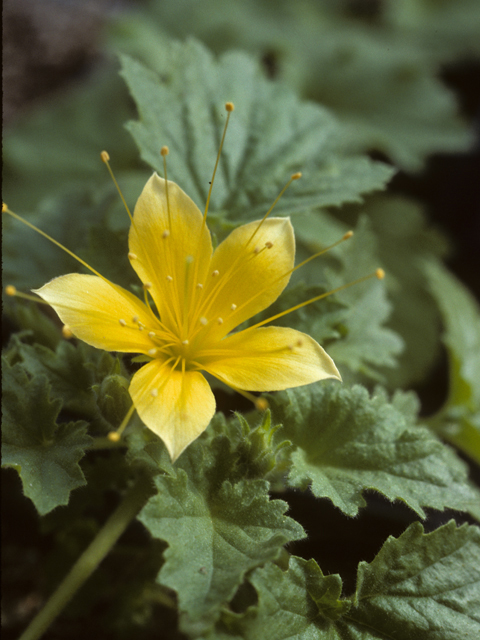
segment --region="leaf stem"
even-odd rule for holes
[[[54,620],[62,611],[69,601],[95,570],[115,544],[118,539],[154,492],[152,482],[148,476],[142,475],[133,487],[128,491],[123,500],[88,547],[73,566],[70,571],[51,596],[45,606],[32,621],[19,640],[36,640],[40,638]]]

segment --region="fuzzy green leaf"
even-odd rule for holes
[[[414,522],[400,538],[389,538],[371,564],[363,562],[359,564],[356,593],[350,598],[340,599],[341,581],[337,575],[324,576],[315,561],[292,557],[287,572],[270,563],[252,573],[251,581],[258,593],[258,606],[250,608],[243,616],[225,612],[212,640],[223,640],[241,638],[245,640],[262,640],[267,637],[271,640],[312,640],[316,639],[341,640],[410,640],[417,637],[426,640],[459,640],[463,638],[476,638],[480,633],[480,531],[476,527],[465,525],[457,529],[453,521],[430,534],[424,534],[421,524]]]
[[[221,606],[231,599],[248,571],[276,557],[286,542],[303,537],[303,528],[284,514],[288,505],[282,501],[268,499],[268,482],[261,480],[242,480],[235,484],[223,479],[229,472],[228,440],[221,437],[208,447],[201,441],[193,444],[181,457],[169,474],[155,477],[158,495],[153,497],[138,516],[154,537],[167,541],[169,547],[165,553],[165,563],[158,576],[159,583],[175,590],[178,594],[183,629],[209,627],[218,615]]]
[[[348,617],[353,618],[357,633],[370,628],[380,635],[375,637],[402,639],[420,637],[426,640],[458,640],[462,638],[474,638],[480,636],[480,532],[477,527],[464,525],[458,529],[453,521],[426,536],[420,523],[414,523],[397,539],[390,537],[371,563],[360,563],[358,571],[357,588],[354,598],[355,608],[351,610]]]
[[[333,383],[323,383],[287,391],[272,398],[272,410],[274,421],[283,424],[282,437],[288,437],[297,448],[292,455],[292,467],[288,480],[291,486],[304,489],[310,485],[315,496],[329,499],[347,515],[353,516],[366,504],[362,494],[366,489],[378,491],[392,501],[400,499],[421,516],[425,517],[424,507],[443,509],[447,507],[468,511],[480,519],[479,493],[468,484],[466,466],[428,430],[416,425],[417,402],[414,396],[397,393],[390,404],[382,391],[370,398],[366,389],[359,386],[349,388]]]
[[[205,203],[226,115],[224,105],[226,101],[233,101],[235,106],[217,173],[211,201],[211,210],[226,211],[232,220],[263,216],[292,172],[301,170],[304,178],[290,187],[275,209],[276,213],[287,215],[315,207],[359,200],[362,193],[384,187],[393,171],[384,164],[335,152],[343,132],[327,109],[311,103],[300,102],[293,92],[281,83],[267,81],[253,58],[243,53],[228,53],[217,62],[201,44],[191,40],[185,44],[175,43],[159,45],[155,73],[127,56],[122,56],[123,75],[137,104],[141,120],[128,125],[144,160],[163,174],[163,165],[159,150],[165,144],[169,145],[168,173],[200,207]]]
[[[50,388],[45,376],[35,376],[30,381],[20,363],[12,367],[4,360],[2,371],[3,405],[2,465],[14,467],[19,473],[23,486],[24,494],[32,500],[39,513],[43,515],[60,505],[67,504],[72,490],[85,484],[85,480],[78,463],[92,440],[86,433],[86,423],[81,422],[58,424],[57,420],[61,405],[59,400],[50,400]]]
[[[470,291],[441,265],[430,262],[425,267],[431,290],[440,308],[444,324],[444,334],[443,339],[448,349],[450,368],[450,393],[446,404],[438,415],[432,421],[432,425],[444,437],[452,442],[480,463],[480,309]]]

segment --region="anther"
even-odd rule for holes
[[[131,260],[135,260],[137,259],[137,255],[135,253],[131,252],[128,253],[128,258]]]
[[[156,334],[154,333],[156,332],[151,331],[148,333],[148,337],[152,339],[153,338],[154,338]]]
[[[108,433],[107,438],[112,442],[119,442],[121,438],[121,436],[118,432],[114,431],[112,431]]]
[[[169,275],[167,275],[166,278],[167,282],[171,283],[172,281],[173,283],[173,277]]]
[[[103,162],[106,163],[110,160],[110,157],[107,151],[103,150],[100,155]]]
[[[157,351],[157,349],[156,348],[153,348],[149,349],[147,353],[148,353],[148,355],[152,356],[156,355]]]
[[[169,237],[170,236],[170,232],[167,228],[166,230],[164,230],[162,234],[162,238],[165,239]]]
[[[185,340],[183,340],[182,343],[183,345],[187,345],[189,344],[189,340],[187,339]]]
[[[217,277],[219,275],[219,271],[218,270],[214,270],[212,273],[212,277]]]
[[[220,316],[217,320],[217,324],[221,325],[221,323],[222,325],[224,321],[223,320]]]
[[[199,283],[197,283],[196,288],[199,289],[203,289],[203,284]]]
[[[169,149],[167,145],[162,146],[160,153],[164,157],[169,154]]]
[[[268,240],[265,244],[265,246],[267,249],[271,249],[273,247],[273,243],[269,241]]]
[[[255,249],[253,251],[254,254],[258,254],[260,252],[260,248],[259,247],[255,247]]]
[[[5,293],[9,296],[15,296],[17,292],[17,290],[15,286],[11,285],[7,285],[5,288]]]
[[[158,395],[158,390],[155,388],[153,388],[152,390],[151,388],[150,395],[153,397],[157,397]]]
[[[139,321],[139,317],[140,316],[136,315],[132,317],[132,321],[133,323],[137,323]]]
[[[349,239],[350,238],[354,235],[354,232],[351,230],[349,230],[349,231],[345,233],[342,239],[345,240]]]
[[[259,397],[255,402],[255,406],[257,410],[264,411],[268,409],[269,405],[268,401],[264,398]]]
[[[205,317],[201,317],[199,321],[201,325],[203,325],[204,326],[208,324],[208,321]]]
[[[231,310],[234,311],[236,310],[237,306],[236,304],[232,303],[230,307]]]
[[[126,322],[124,319],[119,319],[119,324],[123,327],[125,327],[127,323]]]
[[[301,178],[302,177],[302,173],[300,172],[294,173],[291,177],[292,180],[296,180]]]
[[[385,272],[382,268],[378,268],[375,272],[376,277],[379,279],[383,279],[385,276]]]
[[[300,339],[298,339],[296,343],[297,348],[298,347],[301,347],[303,345],[303,341]]]
[[[232,112],[234,109],[234,104],[231,102],[226,102],[225,107],[226,111],[228,112]]]
[[[291,344],[289,344],[287,348],[288,348],[288,350],[292,351],[294,350],[294,346]]]
[[[4,202],[2,202],[2,213],[6,212],[8,209],[8,205]]]
[[[73,333],[70,327],[66,324],[62,326],[62,334],[65,339],[70,339],[73,337]]]
[[[148,290],[150,290],[152,287],[153,286],[151,282],[147,282],[143,283],[143,289]]]
[[[145,329],[145,325],[143,323],[139,322],[138,323],[138,328],[141,332],[142,331]]]

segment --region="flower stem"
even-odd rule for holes
[[[54,620],[61,612],[77,591],[91,575],[115,544],[128,525],[136,516],[154,491],[151,479],[146,476],[141,476],[133,487],[128,491],[123,500],[88,547],[73,566],[70,571],[51,596],[45,606],[32,621],[19,640],[36,640],[40,638]]]

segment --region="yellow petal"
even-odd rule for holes
[[[242,322],[271,305],[277,298],[288,283],[295,256],[295,244],[293,228],[288,218],[269,218],[259,227],[258,221],[244,225],[234,230],[216,249],[213,257],[205,296],[211,300],[198,314],[211,322],[213,327],[217,328],[215,335],[219,337],[225,335]]]
[[[160,437],[165,444],[173,461],[177,459],[187,446],[197,438],[207,427],[215,412],[215,399],[208,383],[201,373],[189,371],[185,372],[177,370],[172,372],[169,366],[156,359],[143,367],[133,376],[129,391],[137,411],[144,424]]]
[[[53,307],[64,324],[68,325],[75,336],[95,347],[111,351],[147,353],[153,346],[147,332],[152,330],[159,332],[158,327],[145,304],[130,292],[97,276],[78,274],[69,274],[54,279],[34,292]],[[146,327],[143,331],[139,330],[138,320]]]
[[[263,327],[231,335],[220,342],[217,349],[206,351],[197,359],[204,365],[204,369],[232,387],[250,391],[270,391],[281,390],[311,383],[327,378],[342,379],[333,361],[318,343],[308,335],[289,328],[277,327]]]
[[[159,311],[162,321],[172,328],[181,323],[186,298],[192,295],[196,284],[193,280],[196,273],[196,281],[204,281],[212,253],[210,233],[203,223],[203,217],[199,209],[177,184],[168,181],[168,207],[166,184],[155,172],[145,186],[137,202],[134,213],[134,222],[130,229],[129,244],[131,263],[143,283],[152,283],[150,291]]]

